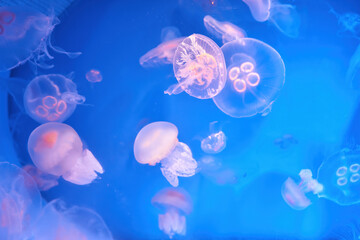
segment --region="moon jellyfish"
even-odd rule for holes
[[[223,131],[218,131],[220,132],[213,133],[208,136],[201,141],[201,148],[204,152],[213,154],[218,153],[224,150],[226,146],[226,137]]]
[[[159,222],[159,229],[169,236],[170,240],[175,234],[186,236],[186,220],[185,215],[192,213],[193,204],[189,194],[182,189],[166,188],[157,193],[152,199],[152,204],[157,207],[165,213],[163,214],[159,214],[158,220]]]
[[[95,157],[88,149],[84,148],[79,136],[73,128],[65,124],[52,122],[54,123],[45,123],[36,128],[31,134],[28,140],[28,151],[31,158],[36,167],[42,171],[49,174],[60,177],[61,176],[67,181],[80,185],[88,184],[98,177],[98,173],[102,174],[104,172],[102,167]]]
[[[274,140],[274,144],[278,146],[282,149],[286,149],[290,147],[290,146],[298,143],[297,139],[296,139],[290,134],[286,134],[279,138],[278,138]]]
[[[329,11],[333,14],[334,14],[338,21],[338,25],[340,26],[340,29],[338,33],[341,35],[348,34],[353,37],[359,39],[360,37],[360,15],[356,13],[350,12],[342,14],[337,13],[332,7]]]
[[[290,178],[284,183],[283,190],[283,196],[285,201],[292,207],[296,209],[303,209],[310,205],[310,201],[306,198],[305,193],[312,192],[319,197],[323,197],[343,206],[360,203],[360,150],[358,149],[354,150],[344,149],[330,157],[322,163],[318,170],[317,179],[313,179],[311,171],[307,169],[301,171],[300,176],[302,180],[299,185],[294,184],[293,180]]]
[[[50,36],[54,28],[59,22],[55,15],[47,16],[35,10],[28,8],[16,6],[12,7],[0,7],[0,71],[5,71],[10,70],[24,63],[28,60],[38,66],[45,68],[51,68],[52,66],[47,65],[45,61],[53,58],[49,53],[47,47],[48,45],[54,51],[65,54],[72,58],[82,54],[80,53],[69,53],[58,47],[51,46]]]
[[[168,27],[163,29],[161,33],[161,37],[162,43],[155,48],[151,50],[144,55],[140,58],[139,62],[142,67],[152,67],[169,64],[172,64],[176,49],[180,43],[184,40],[184,37],[180,37],[180,33],[178,29],[174,27]]]
[[[245,38],[226,43],[222,48],[226,62],[228,79],[224,88],[213,100],[217,107],[227,115],[238,118],[252,116],[266,112],[271,106],[276,99],[285,81],[285,66],[278,52],[270,46],[258,40],[249,38]]]
[[[346,78],[351,87],[355,89],[359,89],[360,87],[360,44],[351,58],[349,66],[347,71]]]
[[[59,200],[53,200],[44,207],[38,220],[32,232],[32,239],[41,240],[57,239],[76,240],[109,240],[113,239],[111,233],[102,218],[97,213],[90,209],[76,206],[69,208],[67,208],[63,202]]]
[[[178,134],[178,129],[174,124],[167,122],[154,122],[143,127],[137,135],[134,144],[134,154],[137,161],[142,164],[148,164],[152,166],[156,165],[157,163],[161,163],[161,171],[164,176],[172,186],[177,187],[179,184],[178,176],[183,177],[189,177],[195,175],[197,166],[197,162],[193,159],[191,150],[185,143],[179,142],[177,138]]]
[[[19,239],[26,239],[27,234],[30,232],[35,220],[37,219],[41,206],[41,197],[36,185],[32,178],[25,171],[18,167],[8,163],[4,162],[0,164],[0,171],[1,175],[0,182],[0,239],[16,240]]]
[[[252,15],[256,21],[263,22],[267,20],[270,16],[270,14],[271,0],[243,0],[243,1],[249,8]]]
[[[200,173],[207,178],[214,182],[215,184],[220,185],[225,185],[229,184],[232,185],[238,183],[239,178],[235,171],[231,169],[224,166],[223,165],[221,159],[217,158],[213,156],[208,155],[202,157],[199,162]]]
[[[207,37],[199,34],[193,34],[182,41],[176,50],[173,65],[174,73],[178,83],[171,86],[164,92],[169,95],[178,94],[184,91],[191,96],[201,99],[206,99],[214,97],[222,90],[225,85],[226,79],[226,67],[224,57],[221,50],[214,41]]]
[[[238,39],[246,37],[246,34],[244,30],[229,22],[221,22],[215,19],[209,15],[206,15],[203,20],[204,22],[205,27],[209,33],[220,39],[222,39],[223,44]]]
[[[46,191],[58,185],[58,179],[59,177],[45,173],[40,170],[34,166],[32,165],[27,165],[22,168],[33,178],[33,179],[36,183],[39,190],[42,191]]]
[[[77,104],[82,104],[86,98],[78,94],[76,88],[76,84],[71,79],[59,74],[50,74],[48,75],[42,75],[34,78],[28,85],[25,90],[24,97],[24,104],[27,114],[36,121],[40,123],[51,122],[62,122],[72,115],[75,109]]]
[[[101,74],[100,71],[93,69],[91,70],[90,71],[86,73],[86,79],[90,82],[94,83],[97,82],[101,82],[103,79]]]

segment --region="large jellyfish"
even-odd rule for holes
[[[287,179],[282,188],[282,194],[285,201],[293,208],[299,210],[303,209],[310,205],[311,201],[306,197],[306,193],[311,192],[315,194],[319,197],[323,197],[332,201],[340,205],[351,205],[360,203],[360,150],[358,149],[354,150],[344,149],[330,157],[322,163],[318,170],[317,179],[313,179],[311,171],[308,168],[300,171],[301,182],[297,184],[290,178]]]
[[[343,35],[349,34],[348,35],[358,39],[360,38],[360,15],[356,13],[352,12],[350,12],[342,14],[337,13],[332,7],[329,11],[333,14],[334,14],[338,21],[338,24],[340,27],[338,34]]]
[[[186,220],[185,215],[192,213],[193,204],[191,199],[188,193],[184,189],[165,188],[157,193],[152,199],[152,204],[162,210],[165,214],[159,214],[158,223],[159,221],[159,229],[169,236],[170,240],[175,234],[182,235],[186,235]]]
[[[160,122],[151,123],[142,128],[136,137],[134,145],[134,152],[135,158],[139,163],[153,166],[160,162],[161,164],[161,171],[164,176],[172,186],[177,187],[179,184],[178,176],[183,177],[189,177],[195,175],[197,166],[197,162],[193,159],[191,150],[185,143],[179,142],[177,138],[178,130],[174,124],[167,122]]]
[[[94,156],[88,149],[84,148],[79,136],[73,128],[65,124],[52,122],[43,124],[36,128],[31,134],[28,140],[28,152],[35,166],[43,172],[57,176],[62,176],[67,181],[80,185],[88,184],[98,177],[98,173],[104,173],[103,168]]]
[[[215,19],[209,15],[206,15],[203,20],[204,21],[204,25],[208,32],[216,37],[220,39],[222,39],[223,44],[238,39],[246,37],[246,34],[244,30],[233,24],[229,22],[222,22]]]
[[[178,83],[171,86],[164,92],[169,95],[178,94],[184,91],[191,96],[201,99],[206,99],[214,97],[222,90],[225,85],[226,79],[226,67],[223,53],[213,40],[205,36],[198,34],[193,34],[182,41],[176,50],[173,65],[174,73]]]
[[[22,169],[14,165],[4,162],[0,164],[0,171],[1,175],[0,180],[0,239],[9,240],[25,239],[31,230],[37,217],[41,207],[41,197],[36,185],[32,178]]]
[[[180,37],[180,33],[178,29],[174,27],[165,27],[161,33],[161,37],[162,43],[155,48],[151,50],[141,57],[139,61],[141,66],[146,67],[151,67],[169,64],[172,64],[176,49],[180,43],[184,40],[184,37]]]
[[[40,123],[51,122],[63,122],[73,113],[77,105],[84,102],[85,98],[77,93],[76,84],[71,79],[59,74],[50,74],[48,75],[43,75],[35,77],[27,86],[24,95],[24,103],[25,109],[29,116]]]
[[[353,89],[360,89],[360,45],[359,45],[351,58],[347,72],[346,77],[347,81]]]
[[[39,218],[36,222],[34,229],[32,231],[31,239],[42,240],[109,240],[113,239],[111,233],[102,218],[97,213],[90,209],[75,206],[68,209],[63,202],[59,200],[53,200],[44,207]]]
[[[227,69],[227,80],[224,89],[216,96],[213,99],[218,108],[229,116],[240,118],[253,116],[259,113],[263,113],[270,109],[284,84],[285,80],[285,67],[281,57],[275,49],[261,41],[249,38],[243,38],[225,44],[222,48],[226,61]]]
[[[47,16],[35,10],[28,8],[16,6],[11,7],[0,7],[0,71],[10,70],[24,63],[29,60],[36,65],[45,68],[49,68],[53,66],[47,65],[45,61],[53,58],[49,53],[47,47],[48,45],[54,51],[66,54],[72,58],[82,54],[80,53],[69,53],[57,47],[53,47],[51,44],[50,36],[54,28],[60,21],[54,15]]]

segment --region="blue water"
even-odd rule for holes
[[[183,239],[340,239],[346,229],[355,229],[360,223],[360,206],[356,205],[344,207],[325,199],[312,198],[313,204],[303,211],[294,211],[281,198],[281,184],[290,176],[294,178],[302,168],[309,168],[315,173],[322,162],[330,155],[345,147],[353,147],[360,143],[358,93],[344,80],[350,59],[359,43],[357,38],[340,35],[337,18],[330,12],[329,3],[338,13],[355,12],[360,13],[360,4],[358,0],[292,1],[300,14],[301,20],[300,36],[296,39],[288,38],[269,23],[259,23],[253,19],[247,6],[241,0],[217,1],[214,7],[206,0],[156,0],[152,1],[80,0],[75,2],[59,17],[62,23],[55,28],[52,42],[70,51],[80,51],[84,54],[72,61],[61,55],[56,56],[53,69],[38,72],[68,74],[73,72],[79,93],[86,96],[86,104],[78,106],[73,115],[65,122],[76,130],[86,145],[100,161],[105,171],[100,179],[87,186],[78,186],[61,180],[58,186],[42,194],[46,200],[61,198],[70,204],[84,206],[95,210],[101,215],[116,239],[164,239],[168,238],[158,228],[158,211],[151,203],[151,199],[156,192],[169,185],[158,168],[137,164],[133,154],[133,144],[137,133],[146,124],[156,121],[170,121],[179,128],[179,139],[189,145],[196,160],[204,155],[200,147],[200,139],[208,134],[210,122],[219,121],[227,137],[227,147],[216,156],[222,160],[224,166],[233,170],[237,179],[235,183],[220,185],[213,182],[200,173],[192,177],[180,179],[180,186],[188,191],[194,203],[194,210],[187,218],[187,234]],[[239,119],[229,117],[220,111],[211,100],[196,99],[184,93],[172,96],[164,95],[163,91],[176,81],[173,75],[172,66],[144,69],[139,64],[139,58],[160,43],[161,29],[167,26],[176,26],[185,37],[195,32],[209,36],[203,25],[204,15],[211,15],[220,20],[229,21],[244,29],[248,36],[265,42],[275,48],[282,56],[286,69],[285,84],[270,113],[266,117],[257,116]],[[26,148],[28,135],[39,125],[15,106],[14,101],[10,100],[10,124],[19,161],[23,164],[31,162]],[[299,142],[284,149],[279,148],[273,141],[285,134],[290,134]],[[104,79],[101,83],[91,84],[84,79],[86,72],[94,68],[100,70]],[[11,75],[30,81],[34,76],[28,64],[12,71]]]

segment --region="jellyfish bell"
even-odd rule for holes
[[[255,39],[249,38],[243,38],[227,43],[221,48],[225,57],[227,69],[227,80],[224,89],[212,99],[219,109],[229,116],[238,118],[245,117],[249,117],[263,113],[269,109],[278,96],[285,82],[285,67],[281,57],[277,51],[265,43]]]
[[[215,19],[211,16],[210,15],[206,15],[203,20],[204,21],[204,25],[208,32],[213,35],[217,38],[222,39],[223,44],[237,39],[246,37],[246,34],[244,30],[233,24],[229,22],[222,22]]]
[[[252,15],[256,21],[263,22],[268,20],[270,16],[271,0],[243,0],[244,3],[248,6],[250,10]]]
[[[269,20],[274,24],[277,29],[285,35],[292,38],[296,38],[299,36],[299,32],[301,23],[300,17],[297,11],[295,6],[288,4],[282,4],[275,2],[273,2],[271,8]]]
[[[103,78],[100,71],[99,70],[91,69],[91,70],[87,72],[85,76],[88,81],[93,83],[97,82],[101,82],[103,79]]]
[[[213,133],[208,136],[201,141],[201,148],[204,152],[212,154],[219,153],[225,149],[226,145],[226,137],[224,132],[222,131],[218,131],[220,132]]]
[[[199,34],[193,34],[182,41],[177,48],[175,54],[173,62],[173,70],[178,83],[169,87],[170,88],[164,92],[169,95],[181,93],[183,90],[191,96],[201,99],[205,99],[212,98],[218,94],[222,90],[225,85],[226,79],[226,67],[224,57],[221,50],[214,41],[207,37]]]
[[[152,166],[156,165],[157,163],[161,163],[161,170],[165,178],[174,186],[178,186],[178,176],[185,177],[193,176],[197,167],[197,162],[192,158],[192,154],[190,148],[185,143],[179,142],[177,138],[178,130],[174,124],[160,121],[151,123],[142,128],[135,138],[134,147],[134,154],[136,161],[142,164],[148,164]]]
[[[75,130],[68,125],[54,122],[55,123],[45,123],[36,128],[30,135],[28,142],[28,149],[30,157],[37,168],[46,173],[57,176],[61,176],[66,180],[75,184],[81,185],[88,184],[98,177],[98,173],[104,173],[103,168],[97,160],[89,150],[83,148],[83,144]]]

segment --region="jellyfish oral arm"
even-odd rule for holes
[[[163,175],[170,184],[174,187],[178,187],[179,183],[179,181],[177,175],[175,175],[172,171],[167,168],[163,167],[160,168]]]
[[[184,235],[186,234],[186,220],[185,216],[180,215],[176,209],[171,209],[162,215],[161,213],[159,216],[159,229],[169,236],[170,240],[175,234]]]

